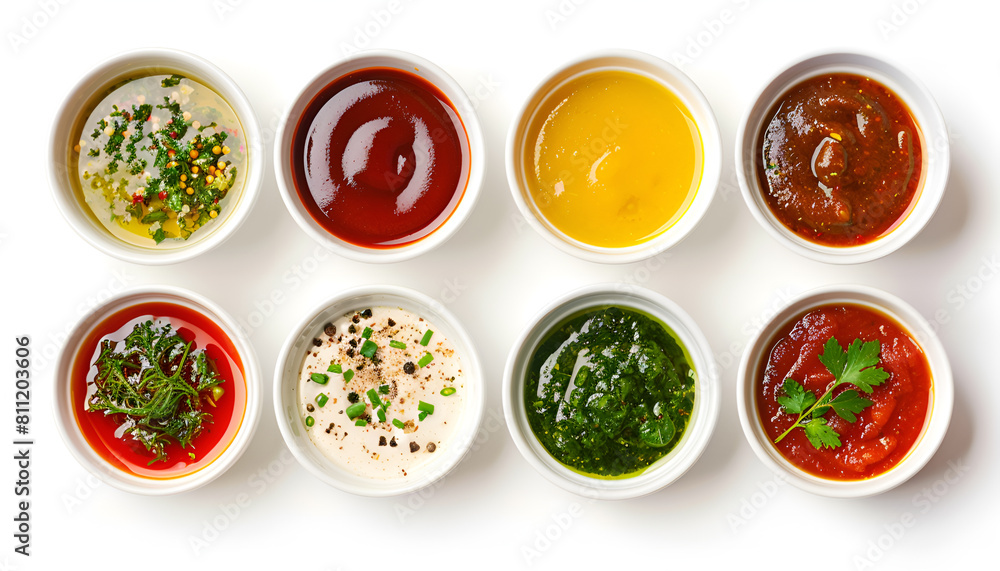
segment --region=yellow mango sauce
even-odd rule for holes
[[[660,235],[680,219],[693,201],[703,173],[703,145],[700,132],[690,112],[678,97],[661,83],[637,73],[620,70],[602,70],[574,78],[553,92],[534,115],[528,130],[522,159],[529,190],[536,209],[557,230],[572,239],[595,247],[620,248],[638,245]]]

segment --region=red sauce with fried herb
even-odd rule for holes
[[[233,343],[219,326],[202,314],[188,307],[164,302],[146,302],[122,309],[103,320],[85,338],[74,360],[70,389],[77,424],[91,448],[102,458],[116,468],[138,476],[159,479],[180,477],[199,470],[216,459],[230,444],[241,426],[246,407],[247,395],[243,364]],[[191,351],[203,349],[223,381],[219,386],[223,391],[223,397],[204,407],[212,416],[204,422],[200,433],[184,448],[175,442],[165,445],[167,461],[154,461],[156,456],[141,443],[130,436],[123,434],[126,416],[88,410],[88,402],[98,368],[94,365],[99,356],[102,341],[122,342],[136,326],[148,320],[167,322],[185,341],[192,342]]]

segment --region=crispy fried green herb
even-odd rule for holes
[[[167,324],[157,324],[149,320],[136,326],[123,342],[117,343],[106,339],[101,342],[99,355],[95,363],[97,373],[93,382],[94,391],[88,400],[88,410],[109,415],[122,415],[120,425],[125,427],[124,434],[141,443],[156,456],[150,463],[167,460],[165,446],[173,440],[185,449],[203,429],[204,423],[211,422],[209,413],[203,411],[203,400],[212,398],[213,388],[225,381],[216,373],[215,364],[203,350],[192,350],[191,342],[186,341]]]
[[[826,343],[822,354],[818,358],[836,379],[819,399],[794,379],[787,378],[782,385],[783,396],[777,396],[776,400],[786,413],[798,415],[794,423],[773,441],[777,444],[797,427],[802,427],[808,440],[817,449],[826,448],[836,448],[842,445],[837,432],[828,425],[824,415],[831,409],[844,420],[852,423],[857,420],[856,415],[874,403],[859,394],[855,389],[846,390],[832,398],[835,388],[845,384],[853,385],[867,394],[872,394],[874,386],[881,385],[890,375],[877,366],[879,362],[880,344],[877,340],[865,343],[856,338],[845,352],[837,340],[831,337]]]

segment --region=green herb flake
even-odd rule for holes
[[[434,414],[434,405],[421,400],[418,404],[418,410],[424,412],[428,414]]]
[[[366,409],[366,405],[362,402],[358,402],[348,407],[345,412],[349,419],[354,419],[364,413]]]
[[[345,384],[350,382],[354,376],[354,371],[353,369],[349,369],[345,371],[344,370],[343,376]]]
[[[401,430],[405,428],[405,424],[401,421],[398,419],[392,419],[392,424],[397,428],[401,429]]]
[[[327,402],[328,402],[329,398],[326,394],[321,393],[316,396],[315,401],[320,408],[324,407]]]
[[[309,375],[311,381],[321,385],[326,385],[329,380],[329,376],[325,374],[321,373],[313,373]]]
[[[337,363],[331,363],[327,370],[329,372],[335,373],[336,374],[340,374],[343,372],[341,364]]]
[[[406,346],[407,347],[405,343],[397,340],[390,340],[390,344],[389,342],[390,347],[398,349],[406,349]]]
[[[366,326],[363,331],[361,336],[365,339],[369,339],[374,331],[371,328]]]
[[[422,368],[426,366],[431,363],[434,359],[433,355],[429,352],[425,352],[423,356],[419,359],[417,365]]]
[[[174,74],[169,77],[162,80],[161,85],[162,88],[168,88],[173,87],[179,85],[180,81],[184,79],[184,76]]]
[[[365,426],[367,425],[367,421],[363,419],[359,419],[355,421],[355,426]]]
[[[420,343],[421,345],[426,347],[429,343],[434,333],[432,330],[428,329],[421,338]]]
[[[374,357],[378,349],[378,345],[374,342],[367,339],[363,344],[359,351],[359,353],[365,357],[370,359]]]

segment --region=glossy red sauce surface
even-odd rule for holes
[[[425,237],[445,222],[464,194],[469,170],[468,139],[461,121],[450,101],[438,88],[417,75],[390,68],[370,68],[349,73],[331,82],[309,103],[296,127],[291,155],[293,180],[300,199],[316,222],[336,237],[359,246],[382,248],[404,245]]]
[[[921,182],[922,154],[920,131],[904,102],[886,86],[870,78],[854,74],[836,73],[810,78],[796,85],[783,95],[768,114],[758,146],[762,154],[757,166],[758,181],[770,210],[790,230],[811,241],[828,246],[852,246],[871,242],[894,229],[910,211]]]
[[[783,412],[776,399],[786,378],[793,378],[819,398],[835,378],[818,359],[827,340],[834,336],[844,349],[856,339],[866,342],[877,340],[881,343],[880,367],[891,376],[881,385],[875,387],[872,394],[861,394],[874,403],[857,415],[857,421],[851,424],[830,411],[824,416],[831,427],[839,433],[842,447],[815,449],[801,429],[795,429],[775,446],[791,463],[816,476],[840,480],[855,480],[869,478],[886,472],[905,458],[917,440],[927,420],[932,392],[932,378],[927,360],[919,346],[894,320],[869,308],[853,305],[829,305],[812,310],[800,317],[774,338],[768,359],[757,377],[761,379],[756,392],[758,415],[772,442],[794,422],[797,416]],[[856,387],[845,384],[837,388],[832,396]]]
[[[89,444],[103,459],[121,470],[139,476],[153,478],[172,478],[189,474],[209,464],[227,448],[239,430],[246,407],[247,394],[242,362],[231,340],[217,325],[198,312],[183,306],[162,302],[141,303],[119,311],[106,318],[89,333],[74,361],[71,382],[71,397],[78,426]],[[225,381],[219,385],[225,392],[215,407],[206,407],[213,417],[204,423],[202,432],[185,449],[175,442],[166,445],[167,461],[149,462],[156,456],[130,436],[115,436],[125,418],[123,414],[106,415],[102,412],[88,410],[88,397],[97,369],[94,365],[99,355],[101,340],[122,341],[137,325],[148,320],[166,321],[187,341],[193,341],[192,350],[203,349],[214,362],[218,373]],[[188,455],[195,452],[195,460]]]

